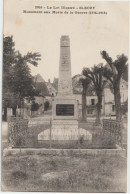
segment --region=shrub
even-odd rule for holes
[[[44,109],[45,111],[48,110],[49,106],[49,101],[46,101],[44,104]]]
[[[31,111],[37,111],[39,108],[40,107],[38,103],[34,102],[33,102],[31,106]]]

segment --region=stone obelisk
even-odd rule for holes
[[[72,84],[71,65],[70,46],[70,41],[69,36],[63,35],[65,36],[61,36],[60,43],[60,54],[59,71],[58,90],[58,92],[57,97],[54,98],[52,112],[52,116],[53,120],[59,120],[59,122],[63,121],[64,120],[77,120],[78,118],[77,100],[75,98],[73,94]]]
[[[71,61],[70,57],[71,59],[70,52],[70,40],[68,36],[62,36],[60,40],[60,56],[59,73],[58,90],[58,95],[61,96],[59,95],[63,96],[68,95],[72,95],[73,91],[72,93],[72,83],[71,66]]]

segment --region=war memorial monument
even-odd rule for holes
[[[78,102],[73,94],[72,82],[71,67],[70,45],[70,41],[69,36],[61,36],[60,43],[60,55],[59,72],[58,89],[58,93],[56,97],[54,97],[52,105],[52,116],[51,139],[54,140],[78,140],[80,136],[84,136],[84,139],[91,139],[91,134],[87,131],[78,127]],[[47,129],[39,134],[38,136],[38,140],[49,140],[50,136],[50,129]]]

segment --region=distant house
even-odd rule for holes
[[[90,85],[87,91],[86,98],[87,116],[88,115],[89,116],[95,116],[96,114],[96,105],[98,101],[97,98],[95,91],[93,91],[92,85]],[[82,111],[82,89],[83,91],[82,85],[79,81],[78,83],[76,76],[74,76],[72,80],[73,89],[73,93],[78,102],[79,106],[80,112]],[[104,108],[102,103],[102,115],[104,112]]]
[[[35,102],[39,104],[40,108],[39,107],[38,113],[41,114],[44,112],[44,104],[46,100],[46,97],[49,96],[50,96],[48,89],[46,85],[46,82],[45,81],[40,74],[36,74],[38,75],[34,76],[34,81],[36,90],[39,92],[38,96],[33,97],[35,98]]]
[[[56,78],[55,77],[53,83],[49,82],[51,81],[49,79],[48,82],[45,82],[41,75],[39,74],[35,76],[34,79],[36,86],[37,89],[40,90],[40,96],[36,96],[35,99],[36,102],[43,105],[45,101],[49,101],[50,107],[52,104],[52,97],[54,97],[57,95],[58,87],[58,79]],[[109,86],[110,85],[106,85],[106,87],[105,87],[102,99],[102,115],[107,116],[111,116],[115,115],[115,107],[114,96],[112,91]],[[96,106],[97,102],[98,102],[96,94],[90,84],[90,86],[87,91],[86,99],[87,115],[90,116],[95,116],[97,111]],[[72,79],[73,91],[73,93],[78,102],[79,108],[79,112],[82,112],[82,85],[81,83],[77,81],[76,77],[75,75]],[[124,104],[128,98],[128,82],[123,79],[121,79],[120,89],[121,95],[121,103]]]
[[[50,78],[47,83],[46,81],[46,84],[48,91],[50,95],[50,96],[54,96],[54,97],[57,95],[57,91],[53,85],[50,81]]]
[[[104,110],[104,114],[107,116],[112,116],[116,115],[115,110],[115,106],[114,95],[112,91],[108,85],[107,85],[104,90],[104,105],[105,109]],[[120,87],[121,101],[122,106],[128,99],[128,82],[127,82],[123,79],[121,79]]]
[[[116,115],[115,110],[115,106],[114,95],[108,84],[107,84],[105,88],[104,87],[104,92],[102,98],[102,115],[107,116],[114,116]],[[86,99],[87,113],[88,116],[94,116],[96,113],[96,105],[98,101],[97,98],[96,93],[92,90],[91,85],[90,86],[87,91]],[[73,93],[78,101],[79,105],[79,109],[82,109],[82,84],[77,81],[76,80],[76,76],[74,76],[73,80],[72,78],[73,88]],[[123,79],[121,79],[120,87],[121,99],[121,104],[123,105],[128,99],[128,82]]]

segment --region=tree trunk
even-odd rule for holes
[[[7,107],[4,107],[4,111],[3,120],[6,121],[7,121]]]
[[[86,87],[83,87],[82,96],[82,121],[85,122],[86,122]]]
[[[114,93],[115,107],[116,116],[116,120],[121,120],[122,115],[121,114],[121,102],[120,89],[120,82],[119,82],[115,84],[114,89]]]
[[[97,98],[98,96],[97,110],[97,112],[96,125],[100,125],[101,123],[101,116],[102,102],[102,94],[98,94]]]

